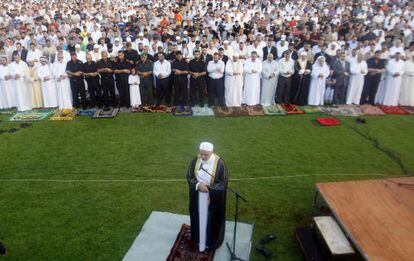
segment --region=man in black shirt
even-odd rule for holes
[[[176,106],[179,105],[186,105],[187,103],[188,91],[188,76],[187,78],[188,72],[188,64],[183,58],[181,51],[177,51],[176,54],[176,60],[174,60],[171,66],[171,69],[173,73],[174,77],[174,103]]]
[[[135,65],[139,60],[139,55],[137,51],[133,49],[132,50],[132,46],[131,42],[127,42],[126,45],[126,50],[124,52],[125,60],[131,64]]]
[[[138,76],[139,74],[140,80],[140,89],[142,104],[145,105],[150,105],[152,104],[153,92],[153,77],[152,73],[153,69],[153,62],[149,60],[148,60],[146,55],[141,55],[141,61],[137,63],[136,69]]]
[[[83,68],[83,64],[79,59],[78,61],[77,56],[75,52],[71,53],[71,60],[67,63],[66,70],[67,73],[70,79],[70,84],[72,93],[73,101],[73,106],[75,107],[79,107],[80,105],[85,109],[87,106],[86,94],[84,81],[83,74],[84,66]],[[79,101],[79,96],[81,97],[81,101]]]
[[[204,91],[206,87],[206,82],[205,77],[207,69],[207,63],[202,60],[200,51],[196,50],[194,52],[194,59],[190,61],[189,66],[189,74],[191,75],[190,80],[190,106],[194,106],[197,104],[204,107],[203,101],[203,97]]]
[[[381,51],[378,50],[373,57],[367,60],[368,70],[368,74],[366,75],[360,103],[364,104],[368,103],[375,106],[375,98],[381,78],[382,73],[385,72],[385,61],[382,59],[380,59]]]
[[[123,51],[119,51],[118,54],[118,60],[115,65],[114,70],[116,81],[116,85],[119,93],[120,101],[120,107],[124,107],[129,108],[130,106],[130,94],[129,89],[128,78],[130,73],[131,63],[130,63],[125,60],[125,55]]]
[[[107,109],[109,106],[116,107],[115,86],[113,74],[114,65],[112,61],[108,59],[108,55],[106,51],[102,51],[102,59],[97,63],[98,71],[99,75],[100,73],[101,81],[101,86],[103,93],[104,104]]]
[[[96,62],[93,61],[91,56],[88,52],[86,55],[86,61],[84,64],[83,75],[88,85],[88,91],[90,96],[91,102],[91,106],[97,106],[101,107],[102,106],[101,101],[102,103],[101,96],[101,90],[99,86],[99,78],[97,70],[98,68]]]

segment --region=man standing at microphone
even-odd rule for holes
[[[223,243],[225,231],[226,188],[228,181],[228,174],[223,160],[213,152],[214,150],[213,144],[206,142],[202,142],[199,147],[199,155],[193,159],[188,169],[187,178],[189,186],[189,192],[190,202],[189,206],[191,225],[191,237],[193,242],[199,247],[199,251],[203,252],[207,249],[217,249]]]

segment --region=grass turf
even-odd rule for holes
[[[309,224],[313,213],[312,204],[315,182],[387,177],[414,173],[414,141],[411,137],[414,129],[414,116],[393,116],[367,117],[368,125],[356,125],[351,118],[341,118],[343,126],[329,128],[319,127],[311,123],[316,115],[304,115],[280,117],[253,117],[231,118],[198,117],[182,118],[159,114],[122,114],[111,120],[94,120],[84,117],[77,117],[74,121],[64,122],[41,121],[33,123],[31,127],[12,134],[0,134],[0,238],[9,248],[9,256],[4,260],[119,260],[125,254],[142,226],[153,210],[187,214],[187,186],[184,179],[189,162],[196,153],[199,142],[209,140],[215,144],[217,153],[224,158],[230,171],[231,185],[248,198],[248,203],[241,206],[241,221],[255,223],[254,243],[258,243],[260,237],[269,232],[277,232],[278,240],[269,244],[276,258],[282,260],[300,260],[300,252],[293,238],[294,226]],[[0,128],[7,129],[20,124],[6,121],[6,116],[1,116]],[[229,194],[227,218],[231,220],[234,207],[233,198]],[[252,249],[251,260],[262,260],[261,256]],[[66,182],[57,182],[51,180],[73,180]],[[367,133],[373,139],[366,139]]]

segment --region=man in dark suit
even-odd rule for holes
[[[348,61],[345,60],[346,56],[345,52],[341,52],[340,57],[340,58],[335,60],[332,65],[332,69],[334,70],[334,76],[336,80],[334,92],[333,103],[336,104],[343,104],[345,103],[347,87],[348,83],[350,69],[350,65]]]
[[[21,43],[19,42],[17,42],[16,45],[16,49],[14,52],[13,50],[12,61],[14,61],[14,57],[17,55],[19,55],[21,59],[21,60],[26,62],[26,59],[28,51],[22,47]]]
[[[263,49],[263,61],[266,60],[269,53],[273,54],[273,57],[277,57],[277,50],[275,46],[273,46],[273,40],[271,39],[270,38],[267,42],[267,47],[266,45]]]

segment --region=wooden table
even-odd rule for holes
[[[328,183],[316,183],[316,190],[324,199],[344,231],[364,258],[368,260],[414,260],[414,177],[406,177],[402,178]]]

